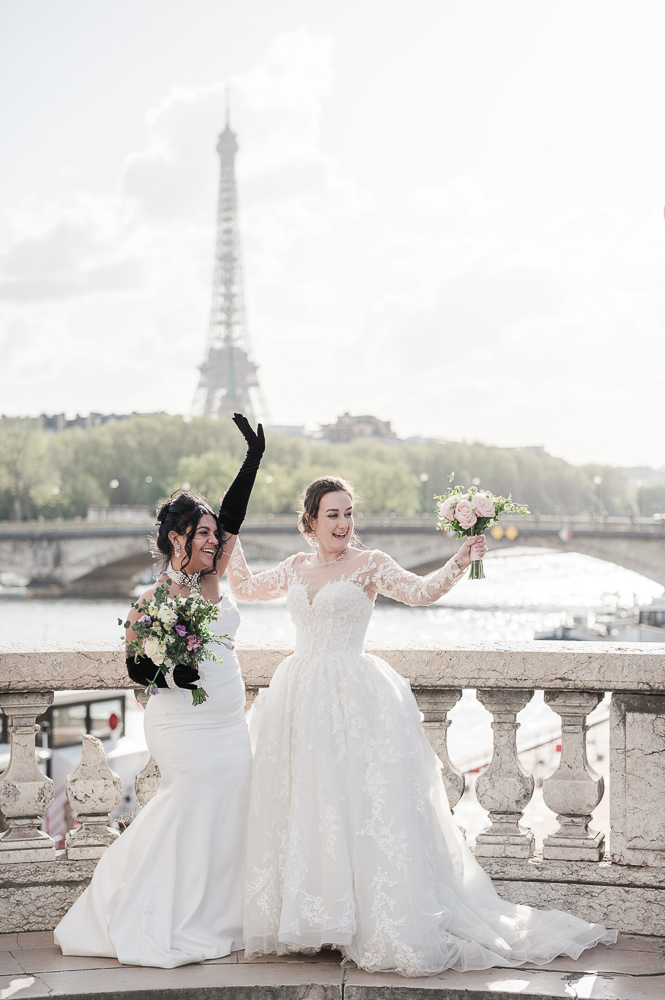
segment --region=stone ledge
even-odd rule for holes
[[[545,861],[538,858],[528,860],[479,858],[481,865],[490,876],[499,893],[510,901],[542,908],[555,908],[567,910],[587,920],[603,923],[624,933],[629,933],[665,936],[665,869],[626,867],[609,863]],[[67,861],[62,850],[54,862],[39,864],[0,865],[0,933],[52,930],[90,881],[96,864],[93,860]]]
[[[93,860],[69,861],[64,858],[64,850],[56,853],[56,861],[34,864],[0,864],[0,933],[51,931],[90,882],[97,862]]]
[[[39,885],[45,886],[53,884],[87,881],[91,878],[97,863],[97,859],[72,861],[66,859],[64,850],[56,852],[55,861],[36,864],[32,863],[0,864],[0,887],[5,888],[10,886]]]
[[[367,650],[384,658],[416,688],[503,688],[643,692],[665,694],[664,668],[665,644],[646,644],[514,642],[466,644],[436,648],[430,643],[411,642],[396,649],[390,644],[370,643]],[[91,642],[71,643],[0,643],[0,691],[97,690],[128,688],[133,686],[126,674],[120,642]],[[238,650],[247,687],[267,686],[279,662],[293,650],[286,643],[253,643]]]
[[[665,868],[644,868],[615,865],[608,861],[584,862],[544,861],[541,857],[524,861],[512,859],[478,858],[479,863],[490,876],[499,894],[512,902],[540,908],[554,908],[568,911],[588,921],[602,923],[623,933],[654,935],[665,935]]]
[[[617,865],[608,860],[598,862],[576,861],[546,861],[539,856],[527,860],[496,858],[476,858],[493,881],[513,881],[571,883],[578,885],[616,886],[636,888],[649,888],[665,890],[665,867],[648,867]]]
[[[573,883],[534,881],[513,881],[493,879],[493,883],[500,896],[514,903],[526,905],[541,909],[560,909],[571,913],[587,921],[599,923],[623,933],[650,935],[665,935],[665,890],[615,885],[577,885]],[[662,991],[665,997],[665,980]]]

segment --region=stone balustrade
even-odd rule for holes
[[[464,794],[465,778],[448,757],[449,714],[467,688],[475,689],[478,699],[492,715],[493,756],[475,786],[479,804],[489,812],[488,826],[476,839],[475,854],[502,894],[516,902],[560,907],[627,932],[665,934],[665,646],[533,642],[480,644],[442,648],[412,644],[397,649],[369,647],[409,679],[422,712],[424,729],[442,763],[444,781],[453,808]],[[82,762],[67,780],[67,796],[81,826],[68,835],[64,852],[56,852],[52,839],[40,829],[42,815],[53,799],[53,786],[35,762],[36,721],[52,701],[55,690],[105,690],[134,686],[125,673],[122,651],[113,643],[39,644],[0,644],[0,708],[9,718],[12,760],[0,779],[0,807],[9,827],[0,837],[0,896],[6,904],[0,910],[0,931],[50,929],[90,879],[95,863],[117,834],[108,827],[109,815],[119,800],[119,779],[109,770],[100,741],[84,736]],[[561,717],[561,753],[558,768],[543,784],[544,803],[557,815],[558,829],[544,840],[542,857],[534,856],[534,833],[525,825],[524,811],[534,792],[534,777],[523,768],[516,749],[517,715],[538,689],[545,692],[545,702]],[[610,724],[610,830],[590,830],[591,815],[605,792],[603,779],[589,765],[586,752],[586,720],[607,690],[612,692]],[[290,650],[283,644],[257,644],[239,651],[250,703],[259,688],[267,685],[277,665]],[[137,777],[137,799],[144,806],[159,786],[159,770],[152,760]],[[607,834],[611,832],[611,858],[604,854]]]

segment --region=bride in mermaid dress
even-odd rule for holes
[[[411,605],[428,605],[455,586],[472,559],[485,552],[484,538],[466,539],[455,557],[427,580],[405,571],[385,553],[359,549],[349,544],[353,539],[353,492],[346,481],[330,477],[314,481],[305,492],[299,528],[315,546],[313,554],[297,553],[267,572],[252,575],[237,543],[227,571],[233,594],[244,600],[267,600],[285,595],[297,632],[294,653],[278,667],[268,689],[257,698],[252,730],[258,729],[250,797],[244,927],[247,956],[336,947],[367,971],[396,971],[407,976],[431,975],[448,968],[461,970],[548,962],[561,953],[576,958],[584,949],[616,941],[616,933],[561,911],[542,911],[502,900],[468,848],[451,815],[443,785],[440,764],[420,724],[420,714],[408,683],[380,658],[364,653],[364,639],[377,593]]]
[[[160,674],[158,694],[148,700],[144,718],[146,743],[162,774],[159,789],[121,836],[102,854],[90,884],[55,928],[55,940],[65,955],[116,957],[123,964],[170,968],[222,957],[243,947],[244,844],[252,758],[245,713],[245,689],[233,643],[213,646],[217,660],[205,660],[206,701],[194,707],[189,690],[198,684],[200,672],[186,665],[175,665],[169,685]],[[151,599],[157,586],[170,583],[170,593],[188,596],[194,590],[220,607],[220,617],[209,626],[219,636],[233,636],[240,622],[237,607],[221,588],[221,579],[241,525],[264,447],[261,426],[255,435],[245,418],[237,414],[233,418],[249,445],[244,464],[226,493],[217,518],[204,497],[184,492],[165,500],[159,509],[156,542],[158,582],[142,596]],[[137,686],[145,687],[158,671],[150,658],[127,656],[127,671]],[[133,609],[128,616],[132,623],[140,614]],[[135,638],[130,627],[127,638]]]

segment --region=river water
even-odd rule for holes
[[[579,554],[520,549],[490,554],[485,561],[486,578],[481,581],[462,580],[451,592],[431,607],[409,608],[389,602],[377,604],[368,632],[368,640],[397,645],[406,641],[448,643],[509,640],[530,642],[535,632],[553,628],[574,616],[591,619],[598,610],[631,609],[636,603],[647,603],[664,592],[662,586],[622,567]],[[127,614],[127,600],[35,599],[8,590],[0,592],[0,642],[121,640],[117,619]],[[448,736],[451,760],[468,775],[466,792],[454,814],[471,839],[486,825],[486,814],[478,805],[473,790],[476,773],[490,760],[492,743],[491,716],[468,690],[451,713],[452,724]],[[541,787],[543,779],[557,767],[560,720],[544,703],[541,691],[519,715],[518,745],[522,763],[536,778],[536,791],[525,813],[525,820],[534,831],[538,842],[556,827],[555,817],[543,804]],[[240,603],[242,624],[237,636],[240,653],[243,644],[258,640],[294,641],[294,630],[283,599],[263,604]],[[608,705],[606,700],[589,718],[592,727],[588,738],[590,763],[608,779]],[[609,829],[607,794],[594,814],[596,828]]]
[[[646,603],[663,593],[662,586],[620,566],[576,553],[560,553],[537,549],[515,549],[487,555],[485,562],[486,579],[477,582],[465,579],[432,607],[408,608],[393,603],[377,604],[369,629],[368,640],[396,642],[412,640],[456,643],[505,640],[530,641],[536,631],[552,628],[575,615],[585,617],[600,609],[630,608],[636,603]],[[111,640],[121,636],[116,620],[127,613],[127,600],[33,599],[20,592],[0,589],[0,642]],[[293,641],[295,632],[285,606],[284,598],[265,604],[241,604],[242,625],[238,635],[239,643],[261,640]]]

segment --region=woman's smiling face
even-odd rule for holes
[[[214,565],[214,560],[218,542],[218,526],[215,517],[210,514],[202,514],[191,538],[191,548],[192,552],[191,559],[183,568],[189,574],[212,569]],[[179,543],[181,551],[181,559],[186,560],[186,551],[185,547],[187,539],[185,535],[179,536],[173,531],[170,536],[173,544]],[[176,558],[176,564],[180,561]]]
[[[320,547],[326,550],[343,551],[349,543],[352,536],[354,527],[353,512],[353,503],[350,496],[346,492],[336,491],[325,494],[321,499],[317,516],[313,523],[315,537]]]

